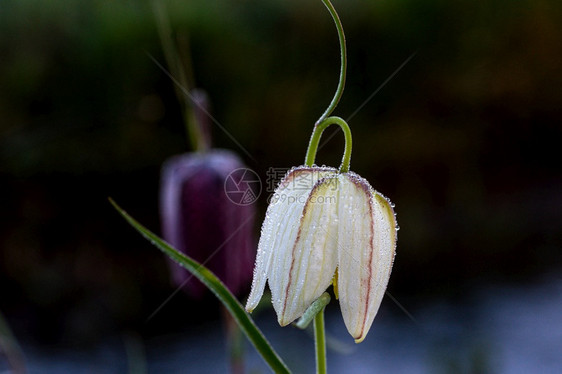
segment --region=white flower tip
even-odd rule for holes
[[[288,325],[292,323],[296,320],[303,315],[304,311],[298,308],[296,310],[294,305],[286,305],[283,311],[276,310],[278,318],[279,325],[283,327]],[[285,300],[285,302],[289,302],[289,300]]]
[[[289,325],[294,319],[292,320],[288,319],[284,316],[279,316],[278,321],[279,325],[282,327]]]
[[[245,310],[250,313],[256,308],[260,301],[263,294],[263,290],[261,293],[257,292],[256,291],[255,293],[253,288],[248,299],[246,303]]]
[[[362,342],[363,342],[364,338],[365,340],[366,334],[365,334],[361,336],[360,337],[355,339],[355,343],[358,344]]]

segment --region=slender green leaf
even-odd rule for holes
[[[144,237],[181,266],[189,271],[211,290],[224,305],[238,324],[259,353],[270,367],[276,373],[290,373],[288,368],[271,346],[248,313],[236,298],[216,276],[209,270],[205,267],[189,257],[173,248],[163,240],[142,225],[122,209],[110,198],[110,202],[119,213]]]

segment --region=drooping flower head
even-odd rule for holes
[[[242,161],[232,152],[224,150],[213,150],[203,153],[190,153],[172,157],[162,167],[160,206],[163,238],[175,248],[202,263],[217,275],[233,293],[238,294],[249,284],[254,253],[253,226],[255,209],[253,204],[238,204],[227,195],[225,189],[225,180],[237,175],[231,172],[245,167]],[[201,297],[207,288],[194,278],[185,269],[174,263],[170,262],[172,277],[175,284],[179,286],[185,283],[185,289],[195,297]]]
[[[352,172],[340,172],[335,168],[303,166],[291,169],[280,183],[271,200],[262,228],[255,265],[252,290],[245,308],[250,312],[256,307],[263,293],[267,281],[272,293],[272,304],[277,314],[280,325],[285,326],[301,316],[310,305],[333,283],[335,293],[339,300],[345,325],[357,342],[361,342],[365,337],[379,308],[387,286],[395,254],[397,224],[392,205],[387,198],[375,191],[365,179]]]

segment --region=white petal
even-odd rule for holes
[[[336,214],[337,206],[336,194],[337,179],[335,176],[322,179],[315,185],[306,202],[295,242],[288,257],[291,261],[286,289],[281,311],[278,315],[279,323],[283,326],[290,323],[303,314],[306,310],[327,288],[331,284],[337,264],[337,218]]]
[[[252,287],[246,306],[247,311],[252,311],[257,305],[262,297],[267,279],[269,278],[269,283],[272,294],[272,300],[275,310],[279,312],[284,302],[281,295],[285,293],[288,277],[289,267],[291,262],[285,257],[294,244],[298,230],[302,213],[306,199],[312,188],[319,178],[334,170],[324,170],[320,172],[316,169],[302,167],[293,169],[286,175],[272,197],[262,226],[255,266]]]
[[[352,173],[341,175],[339,193],[339,217],[340,221],[338,255],[338,290],[342,312],[345,324],[349,332],[358,343],[364,339],[378,310],[386,289],[395,253],[396,237],[396,223],[393,210],[389,202],[383,196],[372,189],[366,180]]]

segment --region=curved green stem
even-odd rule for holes
[[[342,24],[337,13],[335,9],[329,0],[321,0],[327,8],[331,15],[335,23],[338,35],[340,47],[341,65],[340,71],[339,82],[337,87],[336,92],[331,102],[326,110],[322,115],[316,122],[316,124],[319,124],[331,114],[337,105],[343,93],[346,77],[347,59],[346,44],[344,32]]]
[[[324,306],[315,317],[314,320],[315,350],[316,352],[316,364],[317,374],[327,374],[326,353],[325,326],[324,319]]]
[[[325,291],[321,296],[310,305],[300,319],[295,324],[295,326],[301,329],[306,329],[310,323],[320,311],[321,311],[328,305],[331,300],[331,296]]]
[[[350,167],[350,161],[352,149],[352,138],[351,131],[347,123],[342,118],[333,116],[325,119],[321,122],[315,125],[313,132],[310,139],[306,155],[305,162],[305,166],[311,166],[314,164],[319,143],[319,141],[324,130],[329,126],[333,124],[337,124],[343,130],[345,139],[345,147],[341,165],[340,166],[339,171],[343,173],[348,172]]]

